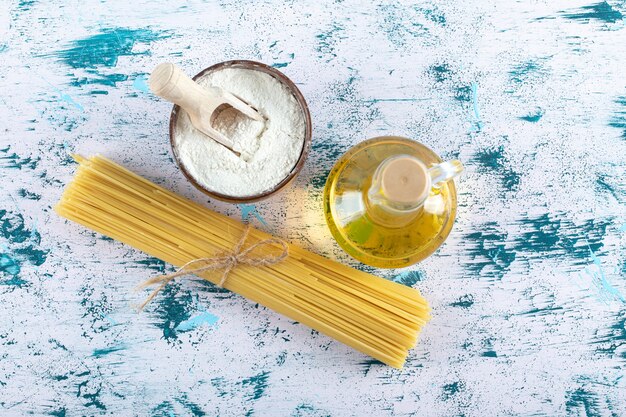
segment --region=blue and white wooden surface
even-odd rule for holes
[[[514,415],[577,416],[626,416],[626,4],[623,0],[383,2],[319,1],[213,1],[163,2],[141,1],[4,1],[0,10],[0,415],[309,416],[491,416]],[[257,226],[321,254],[363,268],[343,254],[331,238],[322,218],[321,193],[327,171],[347,148],[369,137],[392,134],[419,139],[446,158],[457,157],[467,164],[467,172],[459,181],[459,218],[449,240],[433,257],[407,270],[367,270],[420,289],[433,305],[433,318],[403,371],[388,368],[326,337],[229,292],[188,279],[169,286],[142,315],[130,307],[142,297],[131,290],[149,276],[171,270],[171,266],[57,217],[51,209],[77,168],[68,155],[102,153],[161,184],[233,217],[249,219]],[[167,130],[170,106],[147,92],[146,76],[157,63],[171,60],[193,74],[216,62],[235,58],[259,60],[281,69],[298,84],[309,103],[314,123],[313,151],[301,176],[289,191],[256,206],[235,206],[209,201],[185,180],[172,161]]]

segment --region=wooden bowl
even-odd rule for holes
[[[175,129],[177,122],[179,113],[181,109],[178,105],[174,105],[171,113],[169,129],[171,145],[174,157],[179,168],[188,180],[198,189],[209,196],[226,202],[237,203],[250,203],[259,201],[268,198],[283,189],[294,180],[303,167],[311,146],[312,130],[310,113],[306,102],[301,92],[289,78],[276,69],[260,62],[244,60],[232,60],[219,63],[211,66],[203,70],[193,77],[194,81],[199,79],[208,73],[226,68],[239,68],[250,69],[260,71],[270,75],[286,86],[293,95],[300,106],[304,115],[305,121],[305,134],[303,146],[298,160],[286,177],[275,186],[268,190],[261,193],[247,196],[231,196],[214,191],[200,184],[191,175],[181,162],[175,142]]]

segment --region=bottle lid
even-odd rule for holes
[[[391,159],[385,165],[381,173],[381,186],[383,194],[389,200],[401,204],[411,205],[414,204],[421,204],[428,196],[431,186],[430,176],[425,165],[415,158],[408,156],[404,156]]]

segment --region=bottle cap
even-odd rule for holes
[[[425,165],[415,158],[407,156],[403,156],[392,159],[385,164],[381,173],[381,186],[383,194],[389,200],[401,204],[413,205],[414,204],[420,204],[425,200],[429,193],[431,186],[430,176]]]

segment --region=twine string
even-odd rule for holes
[[[250,232],[250,226],[246,226],[240,239],[231,252],[227,252],[220,256],[200,258],[189,261],[172,273],[153,277],[140,284],[136,289],[138,291],[159,284],[138,308],[140,311],[155,298],[158,293],[174,279],[183,276],[217,270],[223,270],[221,277],[217,285],[222,289],[226,282],[231,271],[240,264],[260,267],[261,266],[267,266],[281,262],[288,256],[288,245],[282,240],[277,238],[273,238],[262,240],[242,250]],[[258,248],[264,246],[271,246],[275,244],[280,245],[283,249],[278,255],[258,256],[251,254]]]

